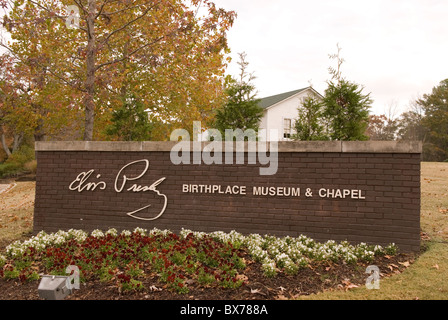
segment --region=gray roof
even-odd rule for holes
[[[271,96],[263,98],[261,100],[259,104],[263,109],[265,109],[288,98],[294,95],[310,88],[311,87],[307,87],[305,88],[304,88],[288,92]]]

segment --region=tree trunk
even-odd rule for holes
[[[94,100],[95,92],[95,69],[96,41],[94,27],[96,12],[96,0],[88,0],[88,11],[87,22],[88,40],[86,58],[86,79],[85,86],[86,92],[84,97],[85,115],[85,119],[84,140],[89,141],[93,140],[93,135],[95,111],[95,104]]]
[[[3,129],[0,125],[1,140],[2,146],[4,150],[7,155],[8,159],[12,154],[6,142],[5,133],[4,135]]]
[[[34,131],[34,140],[37,141],[43,141],[45,137],[44,126],[43,121],[40,117],[37,121],[37,125]]]
[[[14,136],[12,150],[8,147],[6,140],[6,138],[2,127],[0,125],[0,140],[3,148],[8,158],[16,151],[19,149],[22,143],[24,137],[24,133],[22,132],[23,133],[14,134]]]
[[[23,132],[18,134],[14,134],[13,148],[12,153],[16,152],[20,147],[20,146],[22,143],[24,136]]]

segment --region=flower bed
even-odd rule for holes
[[[351,245],[347,242],[328,241],[322,244],[304,236],[279,238],[274,236],[253,234],[246,236],[234,231],[228,233],[220,232],[204,233],[184,229],[177,235],[167,230],[155,229],[148,231],[137,227],[134,231],[124,231],[119,233],[114,228],[106,231],[95,230],[89,234],[80,230],[61,231],[51,234],[42,232],[28,240],[15,242],[9,245],[0,257],[0,277],[7,279],[18,279],[23,283],[39,279],[42,274],[65,275],[67,266],[73,265],[79,267],[81,282],[95,280],[116,285],[120,291],[137,291],[145,289],[142,280],[148,275],[157,275],[159,280],[165,283],[167,288],[177,293],[189,293],[189,283],[194,282],[205,287],[239,288],[248,279],[243,274],[249,259],[261,264],[264,276],[271,278],[281,273],[293,275],[317,261],[329,261],[348,264],[354,264],[360,261],[372,262],[375,257],[385,255],[394,255],[397,251],[396,246],[392,244],[386,247],[372,246],[362,243],[358,245]]]

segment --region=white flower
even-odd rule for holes
[[[193,232],[189,229],[182,228],[180,232],[180,237],[184,239],[191,233]]]
[[[272,260],[268,258],[267,258],[263,260],[262,265],[262,269],[266,276],[270,276],[271,277],[276,275],[277,274],[277,270],[276,266],[275,261]]]
[[[375,254],[381,254],[385,251],[383,251],[383,247],[380,245],[375,245],[374,249],[373,250]]]
[[[91,232],[91,236],[98,238],[104,237],[104,233],[100,230],[98,229],[96,229]]]
[[[147,232],[147,230],[139,227],[136,227],[133,232],[137,234],[140,234],[141,236],[145,236]]]
[[[131,236],[132,232],[131,234],[131,231],[127,230],[123,230],[121,233],[121,235],[122,235],[126,237]]]
[[[323,243],[319,243],[303,235],[296,237],[287,236],[282,238],[269,235],[250,234],[246,236],[239,233],[234,230],[228,233],[221,231],[217,231],[209,233],[194,231],[187,229],[181,229],[180,238],[185,238],[191,234],[198,240],[208,236],[223,243],[231,243],[235,249],[244,245],[253,259],[262,264],[262,270],[268,276],[273,276],[277,274],[278,268],[282,268],[289,273],[295,273],[299,268],[306,267],[311,260],[325,260],[344,261],[348,263],[355,262],[359,259],[370,261],[377,255],[386,253],[393,254],[398,249],[392,244],[384,248],[380,245],[372,246],[362,243],[354,246],[345,241],[338,243],[334,240],[330,240]],[[81,243],[88,237],[88,233],[81,230],[69,230],[48,234],[42,231],[35,236],[25,241],[15,241],[6,247],[6,256],[0,255],[0,265],[10,258],[19,258],[31,247],[40,252],[51,245],[61,245],[72,238]],[[91,232],[92,237],[102,238],[105,234],[118,235],[117,229],[112,228],[104,233],[97,229]],[[150,236],[159,235],[166,236],[173,233],[169,230],[162,230],[155,228],[148,232]],[[132,232],[145,235],[148,230],[138,227]],[[125,230],[120,233],[126,236],[133,235],[130,231]]]
[[[170,230],[161,230],[157,228],[153,228],[149,233],[150,236],[154,236],[159,235],[166,236],[172,233]]]
[[[79,242],[83,242],[88,236],[88,233],[82,230],[70,229],[68,232],[70,236],[74,238],[75,240]]]
[[[105,235],[117,236],[118,234],[118,233],[117,229],[113,228],[110,228],[110,229],[106,231]]]

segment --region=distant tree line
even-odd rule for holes
[[[432,92],[424,95],[412,103],[409,110],[396,117],[389,115],[370,115],[369,120],[369,124],[366,134],[373,140],[414,140],[423,142],[423,161],[448,161],[448,79],[445,79],[432,89]]]

